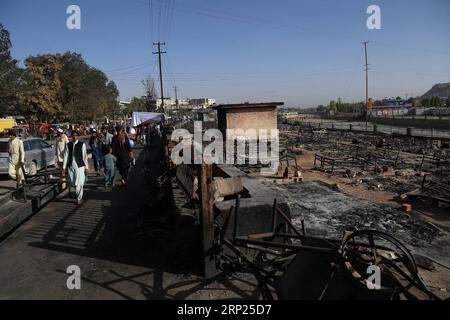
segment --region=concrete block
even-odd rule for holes
[[[215,180],[214,183],[215,194],[214,197],[215,199],[222,198],[226,196],[234,195],[242,192],[243,188],[242,181],[240,177],[234,177],[230,178],[227,178]]]

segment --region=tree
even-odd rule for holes
[[[130,115],[134,112],[143,112],[147,111],[146,106],[146,100],[145,98],[141,98],[133,97],[130,103],[125,110],[126,115]]]
[[[143,81],[142,79],[142,84],[144,88],[144,93],[148,101],[149,100],[153,100],[157,98],[157,94],[155,85],[155,81],[149,74]]]
[[[67,52],[63,54],[48,54],[26,57],[25,62],[26,69],[22,70],[17,67],[17,61],[11,58],[10,50],[11,44],[8,31],[0,23],[0,115],[7,113],[17,113],[43,120],[59,120],[63,119],[72,121],[93,120],[101,116],[113,115],[118,109],[117,100],[119,93],[116,84],[112,81],[101,71],[88,65],[79,53]]]
[[[61,99],[63,107],[63,113],[59,116],[69,119],[74,120],[79,112],[78,107],[82,99],[85,88],[83,83],[89,71],[89,67],[85,62],[80,54],[67,52],[62,56],[63,64],[63,68],[60,74],[61,84]]]
[[[375,100],[373,104],[375,106],[383,106],[383,101],[381,100]]]
[[[450,97],[448,97],[446,101],[446,107],[449,108],[450,108]]]
[[[332,100],[331,102],[330,100],[330,103],[328,111],[331,112],[335,112],[333,113],[337,112],[337,105],[336,101]]]
[[[22,70],[17,67],[17,60],[12,59],[10,51],[12,45],[11,44],[9,32],[0,23],[0,115],[4,115],[19,105],[20,101],[17,93],[21,80]]]
[[[416,107],[418,103],[417,99],[415,97],[411,97],[406,101],[414,107]]]
[[[429,108],[431,104],[430,102],[430,98],[427,97],[421,100],[421,105],[426,108]]]
[[[146,111],[152,110],[156,107],[154,102],[157,98],[157,93],[155,84],[155,80],[149,75],[143,80],[142,81],[142,86],[143,84],[146,99],[145,103]]]
[[[114,118],[119,106],[117,100],[119,96],[119,91],[114,81],[109,81],[106,87],[107,103],[107,110],[106,114],[110,115]]]
[[[326,107],[322,105],[319,105],[316,110],[318,111],[316,112],[325,112],[326,111]]]
[[[441,99],[438,97],[436,96],[432,98],[432,106],[435,107],[440,107],[442,106]]]
[[[28,107],[24,111],[38,116],[42,119],[48,120],[50,116],[55,116],[62,110],[61,97],[61,83],[59,75],[63,67],[61,57],[54,55],[49,54],[45,55],[39,55],[35,57],[29,56],[25,61],[26,69],[24,75],[25,82],[21,92],[22,99]]]
[[[117,100],[119,93],[116,85],[113,81],[109,81],[106,75],[101,71],[88,65],[79,53],[66,52],[62,57],[63,61],[63,69],[61,73],[62,91],[62,99],[64,107],[64,116],[74,121],[89,120],[93,120],[103,116],[113,116],[118,115],[118,109]]]

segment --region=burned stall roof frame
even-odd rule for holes
[[[284,102],[269,102],[267,103],[249,103],[231,104],[227,104],[219,105],[212,107],[213,110],[232,109],[254,108],[271,107],[275,107],[284,105]]]

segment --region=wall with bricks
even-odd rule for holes
[[[225,119],[222,119],[225,117],[219,117],[219,121],[225,121],[225,125],[221,125],[219,122],[219,127],[222,131],[226,125],[226,130],[227,129],[244,129],[242,130],[254,129],[258,132],[259,129],[277,129],[277,116],[276,107],[262,107],[260,108],[245,108],[227,109]]]

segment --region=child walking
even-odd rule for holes
[[[116,168],[115,170],[116,159],[112,153],[112,147],[110,144],[107,148],[107,152],[105,156],[104,157],[105,179],[105,188],[112,187],[116,186],[115,185],[115,181],[116,175],[115,177]]]

